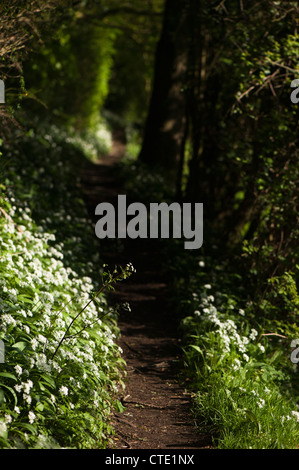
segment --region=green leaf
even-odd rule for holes
[[[0,403],[1,405],[4,401],[5,403],[5,396],[4,391],[0,389]]]
[[[256,415],[251,411],[247,409],[242,410],[244,411],[249,421],[250,421],[255,424],[257,428],[257,432],[259,433],[261,429],[260,424],[258,420]]]
[[[34,434],[37,434],[37,430],[36,426],[33,425],[28,423],[18,423],[18,427],[21,427],[29,431]]]
[[[43,379],[44,383],[51,385],[52,388],[56,388],[55,380],[52,378],[46,375],[42,374],[40,377]]]
[[[44,410],[44,407],[43,402],[42,404],[41,402],[37,404],[35,408],[37,409],[35,410],[42,411]]]
[[[15,404],[16,407],[18,401],[17,399],[17,396],[14,390],[10,387],[2,383],[0,383],[0,387],[7,389],[13,396]]]
[[[16,343],[11,347],[18,350],[22,352],[28,345],[30,343],[23,341],[21,341]]]
[[[279,351],[275,351],[273,355],[272,356],[271,358],[270,356],[269,363],[272,364],[278,357],[282,356],[282,352],[278,350]]]
[[[125,408],[124,407],[120,401],[118,401],[116,402],[116,406],[117,412],[123,413],[121,412],[123,412]]]
[[[193,349],[198,352],[198,353],[203,355],[203,352],[199,346],[195,345],[189,345],[189,347]]]
[[[6,372],[0,372],[0,377],[4,377],[14,379],[12,380],[18,381],[18,380],[13,374]]]

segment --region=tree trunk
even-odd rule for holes
[[[186,80],[188,53],[188,22],[189,0],[166,0],[163,25],[160,39],[157,45],[153,89],[144,134],[144,139],[139,159],[147,164],[160,167],[175,185],[179,168],[184,149],[185,141],[186,117],[186,97],[184,91]]]

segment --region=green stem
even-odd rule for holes
[[[93,298],[89,300],[89,301],[78,313],[72,320],[68,326],[64,334],[56,348],[51,358],[52,361],[53,359],[57,353],[63,342],[66,338],[66,336],[72,326],[77,319],[93,301],[99,296],[101,292],[111,284],[116,281],[117,281],[120,276],[124,274],[122,273],[118,274],[105,284],[103,284],[101,288],[97,291]]]

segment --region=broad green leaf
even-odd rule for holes
[[[37,434],[37,430],[36,426],[33,425],[29,423],[18,423],[18,427],[24,428],[25,429],[29,431],[34,434]]]
[[[199,346],[195,345],[189,345],[189,347],[193,349],[199,353],[199,354],[203,354],[203,352]]]
[[[12,395],[14,399],[15,405],[17,405],[18,399],[17,401],[17,396],[14,390],[10,387],[2,383],[0,383],[0,389],[1,387],[7,389]]]
[[[6,372],[0,372],[0,377],[3,377],[10,378],[16,381],[18,380],[13,374]]]
[[[29,344],[29,343],[25,341],[21,341],[16,343],[12,346],[12,348],[17,349],[22,352]]]

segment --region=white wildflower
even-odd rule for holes
[[[22,367],[20,365],[16,365],[14,368],[17,374],[17,375],[21,375],[23,371],[22,372]]]
[[[255,329],[251,329],[251,332],[249,336],[250,339],[253,340],[257,337],[258,333]]]
[[[259,342],[258,346],[261,352],[264,353],[265,351],[265,347],[261,344]]]
[[[33,386],[33,382],[30,380],[28,380],[26,384],[25,382],[23,385],[24,391],[26,394],[29,394],[31,389]]]
[[[235,359],[233,365],[233,370],[238,370],[241,365],[241,362],[237,359]]]
[[[261,398],[259,398],[257,402],[258,407],[261,408],[265,405],[265,400]]]
[[[7,427],[5,422],[4,421],[0,421],[0,436],[4,436],[4,435],[7,431]]]
[[[23,393],[23,399],[26,403],[30,405],[32,401],[32,400],[31,396],[25,393]]]
[[[33,338],[31,341],[31,346],[34,351],[35,351],[38,346],[38,340],[37,342],[36,338]]]
[[[36,416],[34,412],[30,411],[29,410],[28,416],[30,425],[31,424],[33,424],[36,418]]]
[[[6,424],[7,423],[11,423],[12,421],[12,416],[7,414],[6,413],[4,417],[5,419]]]
[[[59,390],[61,394],[67,396],[68,394],[68,388],[65,386],[61,386]]]

